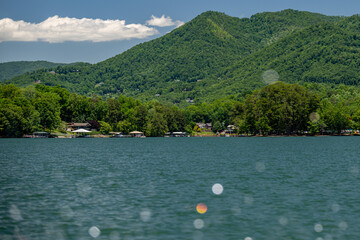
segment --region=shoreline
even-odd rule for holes
[[[360,134],[325,134],[327,135],[321,134],[317,134],[315,135],[221,135],[223,136],[217,135],[198,135],[182,137],[171,137],[167,136],[153,137],[142,137],[145,138],[184,138],[188,137],[193,138],[255,138],[271,138],[292,137],[345,137],[360,137]],[[88,138],[140,138],[138,137],[115,137],[108,135],[104,135],[100,134],[102,135],[91,135],[88,137],[84,137],[62,136],[58,136],[54,135],[51,137],[35,137],[31,135],[27,135],[20,137],[0,137],[0,139],[25,138],[33,139],[34,138],[45,138],[64,139],[83,138],[87,139]]]

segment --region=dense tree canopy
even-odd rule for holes
[[[279,82],[274,84],[267,86],[260,90],[255,92],[246,99],[244,109],[244,120],[242,129],[249,132],[254,133],[266,134],[270,133],[283,134],[290,134],[296,132],[308,130],[309,117],[311,113],[316,111],[319,105],[319,100],[317,96],[303,87],[296,84],[292,85]]]
[[[202,131],[195,123],[212,123],[214,133],[223,130],[229,125],[236,125],[235,132],[253,134],[303,134],[307,132],[314,134],[329,131],[337,134],[346,128],[360,129],[360,91],[357,87],[343,85],[330,87],[326,84],[308,84],[303,86],[278,82],[267,86],[248,95],[241,102],[229,97],[211,102],[191,105],[185,108],[180,108],[175,105],[166,105],[156,101],[142,102],[129,97],[122,96],[115,98],[102,99],[96,96],[88,97],[70,93],[62,88],[39,85],[35,87],[19,88],[13,85],[0,85],[0,137],[19,137],[37,131],[66,131],[66,122],[88,122],[93,126],[98,127],[101,133],[107,134],[112,131],[118,131],[127,134],[132,131],[136,130],[144,132],[148,136],[162,136],[167,132],[189,131]]]

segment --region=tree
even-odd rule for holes
[[[103,121],[99,121],[100,125],[100,132],[103,134],[110,134],[108,133],[112,130],[111,125]]]
[[[356,111],[352,117],[352,125],[354,130],[360,130],[360,109],[357,111]]]
[[[134,110],[134,120],[135,128],[140,131],[144,131],[146,129],[147,123],[147,118],[148,112],[147,108],[143,105],[138,105],[140,106],[136,106]]]
[[[68,102],[69,102],[64,111],[64,112],[63,116],[66,121],[71,122],[86,122],[90,117],[92,113],[90,105],[90,99],[85,96],[83,96],[75,94],[70,94]]]
[[[251,95],[246,98],[244,108],[244,114],[246,130],[253,133],[267,134],[271,133],[282,134],[289,134],[295,132],[307,130],[309,117],[310,113],[315,111],[319,105],[319,99],[315,94],[297,84],[289,84],[278,82],[278,83],[266,86],[260,90],[256,91]]]
[[[34,100],[34,105],[40,116],[40,125],[41,125],[43,129],[49,129],[50,131],[57,128],[61,122],[60,113],[60,107],[58,103],[58,95],[57,95],[53,93],[44,93],[36,92],[37,96]]]
[[[322,110],[323,112],[324,123],[326,124],[327,128],[331,130],[340,134],[342,130],[344,130],[350,127],[350,117],[348,113],[347,114],[346,109],[341,103],[334,105],[328,102],[324,102]]]
[[[213,132],[220,132],[224,130],[225,129],[223,125],[218,121],[216,121],[213,126],[212,128]]]
[[[20,89],[13,84],[3,85],[0,84],[0,98],[14,99],[15,98],[21,96],[21,92]]]
[[[125,134],[127,134],[132,131],[136,129],[135,128],[131,123],[126,120],[122,120],[124,121],[119,121],[117,124],[117,129],[121,132]]]
[[[100,97],[94,96],[90,99],[90,116],[87,118],[92,120],[99,121],[104,120],[107,112],[107,106],[106,102],[101,99]]]
[[[159,113],[155,113],[152,117],[148,122],[146,131],[146,135],[148,136],[155,137],[164,136],[164,135],[168,130],[167,123],[163,116]]]
[[[13,105],[14,104],[0,104],[0,134],[1,136],[10,137],[20,137],[22,136],[24,132],[25,120],[22,115],[22,111],[21,107]]]
[[[114,99],[109,98],[108,100],[107,98],[107,109],[106,118],[106,122],[110,123],[111,125],[115,125],[118,121],[122,120],[122,114],[120,102]]]
[[[163,113],[163,115],[167,123],[168,129],[168,131],[173,132],[179,131],[183,131],[185,126],[186,122],[185,114],[176,106],[172,106],[171,108],[169,107],[164,108]]]

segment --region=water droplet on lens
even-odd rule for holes
[[[151,217],[151,211],[147,209],[145,209],[140,212],[140,217],[143,222],[147,222],[150,221]]]
[[[257,162],[255,167],[258,172],[263,172],[265,169],[265,164],[262,162]]]
[[[49,239],[54,239],[65,240],[65,239],[64,235],[63,230],[53,223],[46,222],[44,226],[45,230],[44,232],[48,240]]]
[[[196,229],[202,229],[204,226],[204,221],[201,219],[198,219],[194,220],[193,224]]]
[[[360,171],[358,167],[356,166],[352,166],[350,169],[350,173],[355,176],[359,175]]]
[[[221,184],[217,183],[213,185],[212,188],[212,192],[217,195],[218,195],[222,194],[223,190],[223,186]]]
[[[254,201],[253,197],[250,195],[248,195],[244,197],[244,203],[248,205],[252,205]]]
[[[288,223],[288,219],[285,217],[281,217],[279,218],[279,222],[282,226],[286,226]]]
[[[310,121],[315,123],[319,121],[320,120],[320,116],[317,112],[313,112],[311,113],[310,113],[309,117]]]
[[[317,223],[316,225],[315,223],[314,230],[317,232],[322,232],[323,230],[323,226],[321,224]]]
[[[340,209],[340,208],[339,204],[335,203],[333,203],[331,207],[332,211],[335,213],[337,213]]]
[[[272,84],[278,81],[279,81],[279,74],[277,73],[278,72],[272,69],[270,69],[266,71],[262,74],[262,80],[267,84]]]
[[[341,221],[338,226],[339,226],[339,228],[343,231],[345,231],[348,227],[347,223],[345,221]]]
[[[198,205],[197,203],[196,209],[198,213],[203,214],[207,212],[207,208],[206,204],[200,203]]]
[[[100,234],[101,233],[99,228],[95,226],[91,227],[88,231],[90,236],[94,238],[97,238]]]
[[[232,210],[232,214],[235,216],[237,216],[241,214],[241,208],[237,207],[234,207],[230,210]]]
[[[71,219],[74,215],[74,213],[72,209],[68,206],[65,206],[60,209],[60,213],[61,217],[65,220],[67,220]]]
[[[328,234],[325,235],[325,240],[332,240],[333,239],[332,235]]]
[[[10,216],[13,220],[18,221],[24,220],[23,219],[23,218],[21,214],[21,212],[17,206],[13,204],[12,204],[9,210]]]
[[[82,197],[88,197],[90,195],[92,188],[86,184],[84,183],[78,183],[77,186],[77,190],[78,194]]]

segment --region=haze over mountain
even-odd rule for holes
[[[265,85],[262,77],[264,72],[271,70],[279,75],[279,80],[287,82],[311,82],[340,83],[358,85],[360,78],[359,70],[360,46],[360,17],[355,15],[351,17],[335,17],[289,9],[272,13],[268,12],[256,14],[249,18],[234,18],[218,12],[205,12],[191,21],[160,38],[138,45],[119,55],[94,65],[82,64],[54,68],[55,74],[46,69],[16,77],[8,81],[20,86],[25,86],[40,80],[41,84],[62,86],[73,92],[90,95],[95,94],[110,96],[122,94],[144,100],[157,99],[161,101],[177,103],[191,99],[196,102],[214,99],[230,95],[241,96],[249,91]]]

